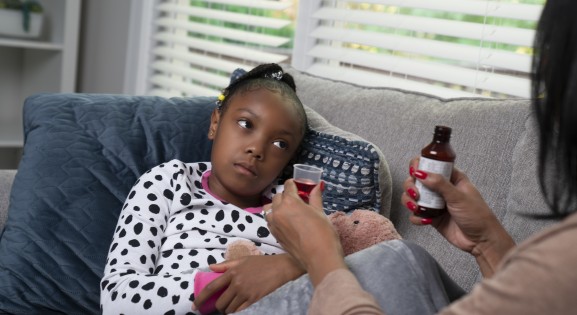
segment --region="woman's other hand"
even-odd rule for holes
[[[484,200],[478,191],[465,174],[458,169],[454,167],[450,181],[439,175],[418,170],[419,159],[415,158],[411,161],[409,169],[410,176],[406,179],[403,185],[404,191],[401,198],[403,204],[412,212],[416,209],[419,193],[415,185],[416,180],[421,181],[423,185],[437,192],[445,199],[448,212],[434,219],[426,219],[411,215],[410,220],[413,224],[422,225],[430,224],[434,227],[452,244],[462,250],[471,253],[477,260],[484,276],[491,276],[496,266],[507,252],[516,245]]]
[[[303,267],[308,272],[314,286],[320,283],[327,274],[334,270],[347,268],[344,262],[344,256],[338,235],[323,210],[321,193],[324,183],[317,185],[311,192],[308,205],[298,195],[297,189],[294,180],[290,179],[285,182],[284,193],[275,195],[271,205],[272,211],[268,212],[265,217],[268,223],[271,232],[287,252],[291,254]]]

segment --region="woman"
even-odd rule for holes
[[[410,162],[410,176],[405,182],[402,200],[409,210],[419,197],[415,184],[417,180],[441,194],[447,202],[448,213],[433,220],[423,220],[412,215],[411,222],[418,225],[431,224],[452,244],[474,256],[485,279],[467,295],[453,284],[424,250],[407,242],[382,243],[360,254],[367,268],[350,271],[344,261],[338,238],[322,212],[319,188],[312,192],[310,206],[301,202],[291,181],[286,182],[285,194],[274,197],[271,210],[266,217],[271,231],[287,251],[295,257],[308,272],[315,289],[309,309],[310,314],[421,314],[431,313],[450,314],[568,314],[577,311],[577,300],[573,296],[577,289],[577,251],[573,248],[577,238],[577,215],[573,207],[577,198],[577,69],[577,20],[572,16],[577,10],[577,2],[573,0],[548,0],[545,6],[536,33],[533,66],[533,101],[540,132],[539,173],[542,189],[550,207],[552,218],[564,219],[554,226],[517,246],[499,222],[465,174],[455,168],[450,182],[436,174],[426,173],[417,169],[418,159]],[[362,288],[373,293],[373,297]]]

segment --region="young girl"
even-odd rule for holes
[[[208,137],[213,143],[210,163],[186,163],[176,160],[161,164],[141,176],[130,192],[121,213],[110,249],[101,284],[101,306],[104,314],[190,314],[194,296],[193,287],[198,268],[224,261],[223,256],[228,243],[241,239],[251,240],[266,254],[283,253],[281,247],[270,233],[261,213],[263,204],[269,203],[274,193],[283,188],[274,184],[276,179],[291,160],[299,147],[307,127],[305,110],[295,93],[294,80],[276,64],[260,65],[229,85],[219,98],[219,106],[212,114]],[[274,255],[242,260],[235,268],[253,273],[245,277],[259,278],[259,288],[234,286],[224,294],[228,311],[244,307],[303,273],[288,255]],[[274,274],[262,270],[278,270],[281,259],[292,273]],[[236,273],[229,272],[227,278],[234,284]],[[251,292],[251,297],[241,295],[246,291]]]

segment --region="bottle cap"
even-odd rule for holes
[[[440,140],[449,141],[449,140],[451,136],[452,129],[449,127],[440,125],[436,125],[435,128],[434,135],[435,139]]]
[[[446,133],[451,134],[452,129],[449,127],[441,125],[437,125],[436,127],[435,125],[435,133]]]

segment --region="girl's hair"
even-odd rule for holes
[[[577,0],[548,0],[543,10],[537,29],[534,46],[532,81],[532,88],[533,106],[538,124],[539,136],[538,174],[541,188],[552,213],[548,218],[563,218],[575,211],[577,195],[577,43],[577,20],[574,15],[577,10]]]
[[[263,64],[256,67],[232,82],[228,87],[224,89],[217,103],[219,111],[224,114],[230,101],[234,95],[262,88],[266,89],[273,92],[278,93],[288,102],[292,104],[296,110],[301,124],[301,129],[303,136],[307,131],[308,125],[305,110],[300,100],[296,94],[296,86],[293,77],[289,74],[284,72],[282,68],[277,64],[272,63],[270,64]]]

